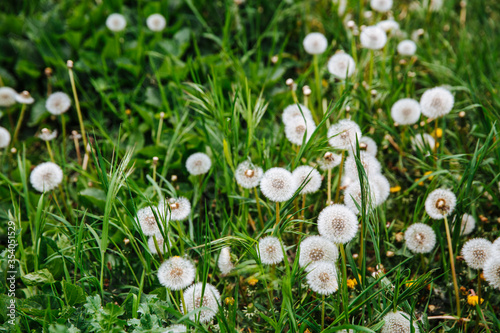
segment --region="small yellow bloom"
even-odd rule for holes
[[[433,171],[428,171],[424,173],[424,177],[425,176],[432,174]],[[429,176],[428,179],[431,180],[435,177],[433,176]]]
[[[395,193],[401,191],[401,186],[398,185],[398,186],[391,187],[390,190],[391,193]]]
[[[467,301],[469,305],[474,306],[478,304],[479,297],[477,295],[471,296],[473,295],[469,295],[467,299]],[[484,300],[482,297],[480,303],[482,304]]]
[[[358,284],[356,280],[357,279],[349,279],[348,278],[347,283],[348,288],[353,289],[354,289],[357,284]]]
[[[329,87],[328,86],[328,81],[324,79],[322,81],[322,86],[325,88]]]
[[[416,282],[412,281],[407,281],[405,285],[408,289],[410,287]]]
[[[441,138],[443,133],[443,130],[441,128],[437,128],[434,132],[433,130],[433,133],[432,133],[434,137],[439,138]]]
[[[226,297],[225,300],[226,305],[233,305],[235,303],[235,299],[232,297]]]
[[[254,278],[251,278],[248,280],[248,284],[252,286],[254,286],[256,283],[257,285],[258,279]]]

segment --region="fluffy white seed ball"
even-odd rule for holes
[[[362,193],[361,188],[361,184],[359,181],[355,181],[348,185],[344,192],[344,204],[356,214],[361,213],[358,207],[363,207]],[[365,203],[367,212],[377,205],[377,198],[383,196],[378,192],[378,188],[371,184],[369,182],[365,189],[366,202]]]
[[[416,53],[417,47],[416,43],[414,41],[410,40],[402,40],[397,46],[397,51],[400,55],[405,56],[412,56]]]
[[[322,295],[330,295],[338,290],[337,273],[334,264],[330,262],[320,262],[313,264],[311,269],[306,276],[307,282],[312,290]]]
[[[389,20],[384,20],[377,23],[378,28],[379,27],[387,33],[398,31],[400,27],[398,23],[395,20],[391,19],[387,19]]]
[[[446,216],[451,214],[455,208],[456,204],[456,197],[454,193],[449,190],[445,189],[437,189],[429,194],[425,202],[425,208],[427,213],[431,218],[436,219],[442,219]]]
[[[500,256],[500,237],[499,237],[493,242],[492,247],[492,253],[497,253],[498,256]]]
[[[390,184],[387,178],[381,174],[378,174],[371,176],[367,179],[370,184],[375,190],[376,197],[375,198],[375,205],[378,206],[385,202],[388,198],[390,194]]]
[[[0,87],[0,107],[7,107],[12,105],[16,103],[16,98],[17,92],[13,89],[9,87]]]
[[[300,244],[300,248],[299,265],[302,267],[306,267],[306,270],[310,271],[314,263],[323,261],[328,262],[335,262],[338,258],[338,251],[336,246],[329,240],[324,237],[320,236],[309,236],[303,240]]]
[[[449,113],[452,109],[454,105],[454,97],[450,91],[442,87],[434,87],[436,88],[429,89],[425,91],[420,100],[421,110],[422,114],[430,118],[438,118],[443,116]]]
[[[176,325],[172,325],[165,328],[167,329],[162,333],[188,333],[187,328],[185,325],[177,324]]]
[[[156,241],[161,254],[164,254],[168,249],[167,244],[165,244],[163,236],[159,233],[155,235]],[[148,248],[151,254],[153,255],[157,255],[158,253],[157,249],[156,248],[153,236],[150,236],[148,240]],[[169,247],[171,243],[169,241]]]
[[[321,169],[322,170],[327,171],[325,170],[330,170],[339,165],[341,165],[340,164],[342,160],[342,156],[331,152],[326,152],[319,161],[319,165]]]
[[[188,157],[186,161],[186,167],[188,171],[191,175],[199,175],[207,173],[210,169],[211,165],[211,161],[209,156],[208,155],[204,153],[198,152],[199,153],[195,153]]]
[[[483,274],[486,281],[493,287],[500,290],[500,257],[498,254],[492,256],[484,263]]]
[[[184,295],[187,311],[188,313],[196,309],[204,307],[209,309],[204,309],[197,313],[190,316],[190,319],[194,321],[198,319],[200,323],[206,323],[210,321],[215,315],[218,311],[218,307],[220,303],[220,294],[216,287],[210,284],[196,283],[184,291]]]
[[[410,315],[406,313],[401,311],[395,312],[389,312],[383,319],[385,323],[382,329],[381,333],[412,333],[411,326]],[[413,319],[414,332],[419,333],[419,330],[414,320]]]
[[[51,162],[46,162],[39,165],[34,168],[30,175],[30,181],[34,189],[40,192],[45,192],[50,191],[54,189],[59,186],[63,179],[63,172],[61,168],[56,164]]]
[[[16,102],[20,103],[21,104],[33,104],[35,100],[34,99],[30,94],[28,91],[24,91],[19,94],[16,94],[14,98],[15,98]]]
[[[223,275],[226,275],[230,273],[230,272],[234,267],[233,263],[231,262],[230,249],[229,247],[225,247],[221,249],[221,250],[218,261],[218,265],[219,269]]]
[[[284,258],[281,246],[281,241],[277,238],[272,236],[268,236],[261,239],[259,242],[257,250],[260,257],[261,262],[267,265],[271,265],[280,263]]]
[[[428,253],[432,251],[435,245],[436,241],[436,235],[433,229],[429,226],[422,223],[416,223],[409,226],[404,235],[405,240],[407,246],[409,250],[415,253]]]
[[[393,0],[371,0],[370,3],[370,7],[374,10],[378,12],[384,13],[388,11],[392,8],[393,2]]]
[[[295,179],[296,183],[299,187],[303,186],[303,187],[299,194],[307,194],[317,192],[321,186],[322,178],[320,173],[315,169],[309,166],[299,166],[294,170],[292,174]]]
[[[363,135],[359,141],[360,147],[363,144],[366,146],[363,148],[365,152],[369,154],[369,155],[376,156],[378,149],[376,142],[371,138]]]
[[[362,136],[360,128],[354,121],[346,119],[342,119],[337,123],[330,126],[327,134],[330,146],[336,149],[343,150],[353,150],[356,145],[356,137],[358,142]]]
[[[411,139],[412,143],[412,148],[415,150],[425,151],[430,150],[428,151],[433,151],[435,148],[436,143],[434,138],[429,134],[428,133],[425,133],[417,135]]]
[[[380,162],[373,156],[369,154],[365,151],[360,151],[359,159],[363,167],[365,172],[368,177],[373,176],[380,173],[382,168]],[[344,165],[345,175],[353,179],[359,179],[358,167],[355,156],[350,154],[346,159]]]
[[[462,249],[461,253],[468,266],[474,269],[482,269],[486,261],[489,257],[492,252],[492,243],[486,239],[482,238],[476,238],[470,240],[465,243]]]
[[[191,203],[187,198],[183,197],[179,197],[177,198],[171,198],[167,200],[162,201],[158,207],[158,210],[161,217],[166,216],[167,220],[182,221],[188,218],[191,211]]]
[[[384,30],[377,26],[369,26],[362,31],[360,35],[360,40],[363,47],[369,49],[375,50],[379,50],[383,48],[387,41],[387,36]]]
[[[346,206],[338,204],[334,204],[323,209],[318,216],[318,230],[320,234],[336,244],[344,243],[344,244],[352,240],[356,235],[358,228],[358,223],[356,215],[348,208]]]
[[[299,117],[295,117],[286,124],[285,125],[285,135],[288,140],[293,144],[300,146],[304,143],[308,142],[313,132],[315,131],[316,127],[312,120],[305,120]],[[305,136],[305,141],[303,140]]]
[[[328,62],[327,67],[328,71],[334,76],[338,79],[344,80],[348,77],[352,76],[356,68],[356,65],[353,58],[349,55],[345,53],[341,52],[331,57]]]
[[[262,178],[260,183],[260,187],[261,191],[265,197],[274,202],[283,202],[291,199],[293,195],[297,188],[297,185],[293,176],[290,172],[282,168],[275,167],[270,169],[265,172]]]
[[[158,32],[163,30],[166,26],[166,20],[164,16],[160,14],[156,13],[149,16],[148,17],[146,21],[147,26],[151,31]]]
[[[282,119],[284,124],[286,125],[291,122],[291,121],[297,117],[301,118],[301,119],[305,118],[308,122],[309,120],[314,123],[311,111],[305,106],[301,104],[293,104],[286,107],[283,112]]]
[[[4,148],[9,146],[11,140],[11,136],[8,130],[3,127],[0,127],[0,148]]]
[[[316,32],[312,32],[314,33],[310,33],[304,38],[303,43],[304,48],[307,53],[312,54],[322,54],[327,49],[328,43],[327,39],[326,38],[323,34]]]
[[[64,113],[68,110],[71,105],[71,100],[69,96],[65,93],[63,92],[54,92],[47,98],[46,103],[46,108],[49,112],[50,113],[54,115],[59,115]]]
[[[152,236],[156,234],[160,234],[160,229],[159,229],[157,221],[155,217],[155,212],[158,218],[160,214],[157,209],[158,208],[153,208],[148,206],[139,210],[137,213],[137,219],[144,235],[148,236]]]
[[[417,123],[420,118],[421,110],[419,102],[413,99],[409,98],[401,99],[394,103],[391,109],[391,116],[394,121],[400,125],[409,125]]]
[[[258,186],[263,175],[263,169],[254,165],[250,161],[245,161],[240,163],[237,168],[235,173],[235,177],[238,184],[244,188],[250,189]]]
[[[123,15],[116,13],[112,13],[114,14],[109,15],[107,19],[106,20],[106,25],[108,29],[114,32],[118,32],[124,30],[126,26],[127,23],[125,18]]]
[[[467,214],[464,214],[461,219],[461,235],[463,235],[465,236],[470,234],[474,230],[476,221],[475,222],[475,218],[471,215]]]
[[[175,256],[162,263],[158,270],[158,278],[160,283],[167,288],[173,290],[178,290],[183,289],[187,287],[193,283],[196,274],[196,270],[193,264],[189,260],[176,256]]]

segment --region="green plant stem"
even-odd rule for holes
[[[159,145],[161,141],[161,136],[163,121],[163,111],[162,114],[160,117],[158,128],[158,130],[156,140],[156,144]]]
[[[184,298],[183,290],[181,288],[180,291],[180,296],[182,304],[183,314],[187,314],[187,311]]]
[[[449,252],[450,263],[453,281],[456,301],[456,305],[457,317],[461,318],[460,317],[460,305],[459,290],[456,276],[455,265],[455,260],[453,252],[452,242],[448,223],[447,218],[445,215],[444,218],[446,233]]]
[[[336,192],[335,199],[335,203],[337,203],[339,202],[339,198],[341,183],[342,176],[344,163],[345,159],[345,151],[342,151],[342,156],[340,165],[339,170],[338,182]]]
[[[322,105],[321,96],[321,86],[319,68],[318,59],[318,55],[314,55],[313,58],[314,65],[314,69],[316,88],[316,101],[317,107],[315,108],[317,113],[317,121],[321,120],[323,117]]]
[[[68,68],[71,85],[75,102],[75,106],[76,108],[79,121],[82,139],[84,144],[85,155],[88,159],[87,140],[83,119],[81,111],[78,97],[73,73],[72,68]]]
[[[276,232],[276,229],[280,221],[280,209],[279,202],[276,202],[276,219],[274,227],[273,234]]]
[[[264,227],[264,222],[262,214],[262,212],[260,204],[259,196],[257,191],[257,187],[254,187],[253,190],[255,196],[256,204],[258,212],[260,222],[262,230],[263,230],[265,226]]]
[[[370,50],[370,57],[369,68],[368,87],[368,95],[371,96],[371,92],[370,91],[372,87],[373,76],[374,72],[374,50]],[[370,97],[369,97],[370,99],[372,98]]]
[[[17,140],[20,129],[25,115],[26,109],[27,108],[26,104],[22,104],[21,112],[19,117],[18,120],[13,137],[11,145],[13,147],[15,144]]]
[[[342,244],[339,245],[342,259],[342,294],[344,309],[345,323],[348,324],[349,322],[349,317],[348,319],[349,314],[348,307],[348,298],[347,277],[347,269],[346,265],[347,265],[346,257],[345,253],[344,244],[340,243]]]
[[[162,252],[157,241],[156,235],[153,235],[153,239],[156,250],[160,260],[160,262],[163,262],[164,260],[162,253]]]
[[[332,173],[330,167],[327,172],[327,206],[331,205],[331,177]]]
[[[52,151],[50,144],[51,143],[47,140],[48,141],[44,141],[46,142],[47,150],[49,154],[50,158],[53,163],[55,163],[55,161]]]
[[[66,122],[64,114],[62,114],[61,117],[62,136],[62,140],[63,146],[62,154],[63,158],[65,158],[66,150],[66,138],[67,134],[66,129]]]

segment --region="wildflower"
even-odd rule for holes
[[[379,27],[387,33],[398,31],[400,27],[398,23],[393,19],[389,19],[381,21],[375,25]]]
[[[230,247],[226,247],[228,246],[222,248],[219,257],[218,262],[218,266],[220,270],[223,275],[227,275],[234,267],[234,266],[231,261],[230,252]]]
[[[125,18],[123,15],[116,13],[112,13],[114,14],[109,15],[107,19],[106,20],[106,25],[108,29],[114,32],[118,32],[124,30],[126,26],[127,23]]]
[[[182,221],[188,218],[191,211],[191,203],[187,198],[183,197],[176,198],[171,198],[167,200],[162,201],[159,206],[158,210],[162,217],[166,217],[168,221],[169,220],[178,221]]]
[[[158,32],[163,30],[166,26],[166,20],[164,16],[160,14],[156,13],[149,16],[148,17],[146,21],[147,26],[151,31]]]
[[[344,243],[345,244],[354,238],[358,229],[358,223],[356,215],[350,209],[343,205],[338,204],[334,204],[323,209],[318,216],[318,230],[320,234],[336,244]]]
[[[380,173],[382,168],[380,162],[373,156],[364,151],[361,151],[359,157],[360,162],[364,169],[365,173],[368,177],[373,176]],[[358,171],[358,167],[355,156],[351,155],[346,158],[344,166],[345,174],[347,176],[354,179],[358,179],[360,177]]]
[[[33,104],[35,100],[34,99],[30,94],[28,91],[24,91],[19,94],[17,94],[15,95],[15,99],[18,103],[25,104]]]
[[[355,181],[346,187],[344,194],[344,204],[356,214],[360,213],[358,206],[362,207],[363,202],[362,197],[361,184],[359,181]],[[365,190],[366,202],[365,202],[367,212],[372,207],[377,206],[377,198],[382,198],[382,196],[379,192],[379,189],[373,184],[368,183]]]
[[[9,146],[11,140],[11,136],[8,130],[3,127],[0,127],[0,148],[5,148]]]
[[[313,132],[315,131],[316,127],[313,120],[305,120],[299,117],[296,117],[291,120],[285,125],[285,134],[287,139],[293,144],[300,146],[304,143],[304,136],[306,136],[305,143],[309,140]]]
[[[234,305],[235,301],[236,300],[232,297],[226,297],[225,300],[225,304],[228,305]]]
[[[486,281],[493,287],[500,290],[500,257],[497,252],[497,255],[493,255],[484,263],[483,270],[483,274]]]
[[[410,315],[404,312],[400,311],[394,312],[389,312],[384,318],[385,323],[382,329],[381,333],[408,333],[412,332],[410,322]],[[413,322],[414,330],[415,333],[419,333],[419,330],[414,320]]]
[[[323,156],[319,161],[320,168],[323,170],[330,170],[339,165],[340,165],[342,159],[341,155],[330,152],[326,152]]]
[[[44,127],[39,135],[38,133],[38,138],[39,138],[44,141],[50,141],[56,138],[58,133],[57,130],[51,131],[49,129],[45,128]]]
[[[393,0],[371,0],[370,3],[370,7],[374,10],[378,12],[384,13],[389,11],[392,7],[393,3]]]
[[[394,103],[391,109],[391,116],[395,122],[401,125],[409,125],[417,123],[420,117],[421,111],[419,102],[413,99],[409,98],[401,99]]]
[[[327,134],[330,146],[336,149],[345,150],[349,149],[353,150],[356,144],[356,137],[358,141],[361,137],[361,131],[358,125],[354,121],[346,119],[342,119],[337,123],[332,125],[329,129]]]
[[[13,89],[9,87],[0,87],[0,107],[7,107],[12,105],[16,103],[16,99],[15,97],[18,93]]]
[[[307,282],[310,286],[313,291],[318,293],[322,295],[329,295],[333,293],[338,290],[337,273],[334,264],[330,262],[317,262],[313,266],[306,276]]]
[[[385,45],[387,41],[387,36],[384,30],[377,26],[369,26],[362,30],[360,36],[360,40],[363,47],[368,49],[377,50],[382,49]]]
[[[345,80],[347,78],[352,76],[355,70],[356,66],[354,60],[350,55],[343,52],[339,52],[330,58],[327,65],[328,70],[332,75],[341,80]]]
[[[271,265],[280,263],[284,258],[281,246],[281,242],[278,238],[271,236],[262,238],[259,242],[258,247],[258,252],[260,259],[263,264]]]
[[[433,137],[437,138],[441,138],[443,133],[443,130],[440,128],[436,128],[436,130],[431,133]]]
[[[432,152],[435,148],[436,144],[435,140],[432,136],[427,133],[423,133],[412,138],[412,145],[414,150],[421,150],[423,151],[428,149]]]
[[[386,177],[381,174],[378,174],[371,176],[368,178],[368,182],[376,189],[374,193],[378,195],[375,198],[375,204],[376,206],[380,205],[386,201],[389,196],[391,189],[390,184]]]
[[[184,295],[187,311],[188,313],[196,309],[203,307],[209,309],[204,309],[188,317],[192,320],[196,320],[198,317],[200,323],[206,323],[214,317],[218,310],[218,305],[220,302],[220,294],[218,290],[214,286],[210,284],[196,283],[184,291]]]
[[[454,193],[449,190],[445,189],[437,189],[429,194],[425,202],[425,208],[427,213],[431,218],[436,219],[442,219],[446,216],[450,215],[453,211],[455,207],[456,203],[456,197]]]
[[[159,233],[155,234],[156,242],[161,253],[162,255],[166,252],[163,250],[167,248],[164,243],[164,239],[162,235],[158,232]],[[148,248],[151,254],[153,255],[157,255],[158,253],[156,246],[154,242],[154,239],[151,235],[148,240]],[[170,246],[170,241],[169,244]]]
[[[454,105],[454,97],[449,90],[442,87],[434,87],[436,88],[429,89],[425,91],[420,100],[421,110],[422,114],[430,118],[438,118],[443,116],[449,113],[452,109]]]
[[[264,196],[265,196],[270,200],[274,202],[283,202],[291,199],[297,187],[295,179],[291,173],[283,168],[279,168],[275,167],[270,169],[265,172],[261,180],[260,185],[261,190]]]
[[[472,215],[466,214],[464,214],[461,219],[461,235],[465,236],[471,234],[475,227],[475,219]]]
[[[462,249],[461,253],[468,266],[474,269],[482,269],[486,261],[491,253],[492,247],[492,243],[486,239],[482,238],[476,238],[470,240],[465,243]]]
[[[255,286],[257,284],[258,280],[259,279],[254,278],[250,278],[249,280],[248,278],[248,284],[252,286]]]
[[[402,40],[397,46],[397,51],[400,55],[405,56],[412,56],[416,53],[417,47],[416,43],[414,41],[410,40]]]
[[[53,92],[47,99],[45,104],[46,108],[49,112],[50,113],[54,115],[60,115],[64,113],[68,110],[71,105],[71,100],[69,96],[65,93],[63,92]]]
[[[433,229],[429,226],[422,223],[414,223],[407,229],[404,235],[408,249],[415,253],[430,253],[435,246],[436,242],[436,235]]]
[[[262,168],[255,166],[249,161],[245,161],[240,163],[237,168],[235,173],[235,177],[238,184],[244,188],[250,189],[255,187],[259,185],[261,179],[263,174]]]
[[[353,289],[355,289],[356,285],[358,284],[356,279],[347,279],[347,284],[348,288]]]
[[[317,192],[321,186],[321,181],[322,181],[320,173],[315,169],[309,166],[299,166],[294,170],[292,174],[295,179],[296,184],[303,187],[300,192],[300,194],[305,194]]]
[[[190,155],[186,161],[186,167],[188,171],[191,175],[199,175],[207,173],[210,170],[211,166],[211,161],[208,155],[204,153],[199,152],[191,155]]]
[[[363,144],[365,146],[364,151],[368,154],[374,156],[376,156],[378,149],[376,142],[371,138],[366,136],[362,136],[360,140],[359,139],[360,149]]]
[[[305,106],[301,104],[293,104],[286,107],[283,112],[282,119],[284,124],[286,125],[291,122],[291,121],[297,117],[301,118],[301,119],[305,118],[307,122],[308,121],[314,122],[313,119],[311,111]]]
[[[323,261],[328,262],[335,262],[338,258],[338,251],[335,245],[330,241],[324,237],[320,236],[309,236],[303,240],[300,244],[300,248],[299,265],[303,267],[307,266],[307,270],[309,271],[314,263]]]
[[[188,328],[184,325],[176,324],[177,325],[172,325],[167,327],[165,331],[162,333],[184,333],[188,332],[187,329]]]
[[[149,206],[139,210],[137,213],[137,219],[144,235],[151,236],[155,234],[159,234],[160,232],[155,215],[153,209],[155,210],[158,216],[158,212],[157,208],[153,208]]]
[[[390,193],[396,193],[400,191],[401,191],[401,186],[398,185],[390,188]]]
[[[312,32],[314,33],[310,33],[304,38],[303,43],[304,48],[307,53],[315,55],[316,54],[322,54],[326,49],[328,45],[328,42],[326,38],[323,34],[316,32]]]
[[[180,290],[185,288],[192,284],[195,278],[196,274],[196,270],[193,264],[187,259],[182,258],[178,256],[175,256],[162,263],[158,270],[158,278],[160,283],[167,288],[173,290]]]
[[[469,305],[474,306],[478,304],[479,302],[479,297],[476,295],[470,295],[467,297],[467,301]],[[482,297],[480,303],[482,304],[484,300]]]
[[[56,164],[51,162],[47,162],[40,164],[34,168],[30,175],[30,181],[34,189],[40,192],[45,192],[50,191],[54,189],[59,186],[63,179],[63,172],[61,168]]]

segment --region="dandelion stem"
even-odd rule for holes
[[[372,50],[370,50],[370,58],[369,69],[368,86],[369,91],[370,89],[371,89],[372,85],[374,69],[374,51]],[[371,96],[371,95],[370,91],[368,92],[369,94],[367,95]]]
[[[342,175],[343,171],[343,167],[345,158],[345,151],[342,151],[341,164],[340,162],[339,173],[338,181],[335,198],[335,203],[337,203],[339,202],[339,198],[341,183]]]
[[[254,187],[253,189],[255,197],[256,203],[257,208],[260,222],[263,231],[264,227],[264,223],[261,209],[259,197],[257,190],[257,187]]]
[[[276,229],[280,221],[280,211],[279,202],[276,202],[276,222],[275,222],[273,234],[276,232]]]
[[[349,323],[348,314],[348,299],[347,278],[347,268],[346,266],[347,264],[344,246],[344,244],[342,243],[339,245],[342,259],[342,282],[341,280],[342,286],[342,295],[345,315],[345,323],[347,324]]]
[[[163,262],[164,261],[163,256],[158,243],[157,240],[156,235],[153,235],[153,239],[156,251],[157,251],[160,261],[161,262]]]
[[[331,170],[329,167],[328,171],[327,191],[327,206],[331,205]]]
[[[75,104],[80,125],[80,128],[83,141],[85,149],[85,156],[87,157],[88,153],[87,146],[87,139],[83,122],[83,119],[81,111],[75,83],[73,71],[72,70],[73,64],[71,61],[71,66],[68,66],[69,75],[72,89],[75,102]]]
[[[183,291],[184,290],[180,289],[180,294],[182,305],[183,310],[183,314],[186,314],[187,313],[186,308],[184,297]]]
[[[46,142],[47,150],[49,154],[50,158],[53,163],[55,163],[55,161],[52,150],[50,144],[51,143],[47,140],[44,142]]]
[[[447,218],[448,217],[444,216],[444,220],[445,224],[447,240],[449,250],[450,264],[451,268],[454,287],[456,301],[456,305],[457,317],[460,317],[460,305],[459,290],[456,276],[455,265],[455,259],[454,257],[452,244],[450,232],[448,223]]]
[[[159,145],[161,140],[161,136],[163,121],[165,114],[166,113],[162,112],[160,114],[160,118],[159,122],[157,135],[156,140],[156,144]]]
[[[317,108],[318,120],[322,119],[323,112],[322,111],[321,90],[321,86],[318,61],[318,57],[316,54],[313,56],[314,68],[315,77],[316,89],[316,100]]]
[[[67,136],[66,127],[66,122],[64,114],[62,114],[61,117],[62,136],[62,140],[63,146],[62,156],[65,157],[66,151],[66,134]]]
[[[16,143],[19,132],[21,127],[26,110],[26,104],[22,104],[21,112],[16,126],[12,142],[11,146],[14,146],[15,142]]]
[[[322,298],[322,306],[321,323],[321,328],[322,332],[324,330],[325,314],[325,295],[323,295]]]

